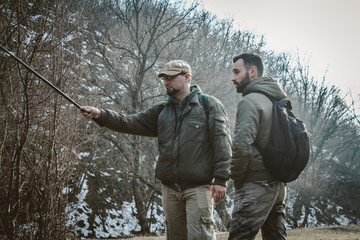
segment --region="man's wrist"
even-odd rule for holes
[[[215,178],[213,184],[211,185],[220,185],[226,187],[227,180],[222,178]]]

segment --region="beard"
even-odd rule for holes
[[[172,90],[167,90],[167,95],[172,97],[173,96],[181,90],[173,88]]]
[[[243,91],[250,82],[251,81],[249,75],[249,74],[250,73],[246,72],[245,78],[242,80],[236,88],[238,93],[242,93]]]

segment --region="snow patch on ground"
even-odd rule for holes
[[[134,236],[134,232],[139,232],[141,228],[135,216],[137,211],[134,201],[130,202],[123,201],[119,209],[104,209],[100,217],[99,215],[92,216],[94,219],[94,226],[90,226],[89,221],[90,217],[93,213],[86,201],[86,197],[89,191],[87,179],[81,179],[83,183],[79,194],[76,195],[77,201],[74,203],[69,203],[66,209],[68,216],[68,226],[72,226],[75,233],[83,239],[92,235],[94,235],[98,238],[106,238],[129,237]],[[163,208],[155,203],[149,208],[147,215],[148,219],[151,219],[151,223],[150,228],[151,232],[162,236],[165,232],[164,223]],[[107,201],[111,201],[111,199],[107,199]]]

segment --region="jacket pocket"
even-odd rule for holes
[[[213,239],[214,235],[214,224],[215,226],[213,219],[210,217],[201,216],[201,222],[200,220],[201,225],[202,237],[201,239]]]
[[[215,128],[216,130],[215,135],[228,135],[230,134],[230,130],[228,125],[227,124],[227,120],[224,116],[220,115],[214,117],[215,121]]]
[[[195,141],[200,143],[205,139],[207,131],[206,127],[206,123],[195,121],[189,121],[187,125],[187,128],[185,137],[187,141]]]

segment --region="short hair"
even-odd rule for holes
[[[257,68],[258,73],[259,77],[261,77],[263,76],[264,68],[264,64],[262,59],[260,55],[255,53],[244,53],[242,54],[237,56],[233,58],[233,63],[234,63],[240,59],[243,59],[246,69],[249,70],[252,66],[256,66]]]

